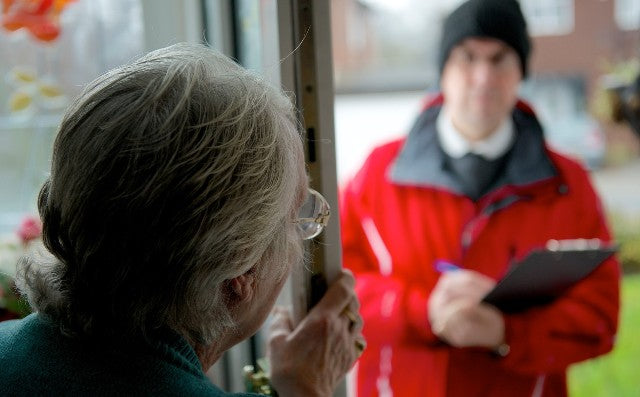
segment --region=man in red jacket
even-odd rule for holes
[[[549,304],[514,313],[504,313],[481,300],[513,263],[527,255],[532,249],[543,248],[550,239],[599,239],[609,243],[610,235],[599,200],[582,165],[551,150],[544,143],[542,129],[532,110],[516,98],[518,87],[526,73],[530,42],[519,4],[513,0],[469,0],[453,12],[445,22],[441,46],[441,95],[426,105],[407,137],[376,148],[340,195],[344,264],[355,272],[368,346],[357,367],[358,396],[566,396],[566,370],[569,365],[611,351],[617,329],[619,301],[619,265],[615,258],[608,259],[592,273]],[[449,262],[461,270],[443,271]]]

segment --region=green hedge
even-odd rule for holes
[[[625,274],[640,273],[640,217],[630,217],[615,213],[610,213],[609,218],[615,239],[619,246],[619,258],[621,262],[623,270]]]
[[[622,282],[620,323],[615,347],[613,351],[609,354],[574,365],[569,368],[569,395],[573,397],[591,397],[595,396],[614,397],[633,397],[640,396],[640,378],[638,374],[638,357],[640,357],[640,340],[636,334],[640,328],[640,274],[625,275]]]

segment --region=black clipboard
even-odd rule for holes
[[[570,287],[590,274],[603,262],[618,250],[616,246],[601,243],[598,239],[581,240],[550,240],[547,244],[547,248],[533,250],[521,261],[512,265],[507,273],[485,297],[482,301],[490,304],[507,313],[522,311],[532,306],[543,305],[549,303],[566,291]]]

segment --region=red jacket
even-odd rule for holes
[[[492,190],[476,202],[463,195],[458,184],[442,166],[443,153],[436,141],[435,122],[440,106],[436,103],[421,114],[408,137],[379,147],[372,152],[357,175],[342,191],[340,207],[344,265],[354,272],[368,346],[357,366],[358,396],[566,396],[566,369],[570,364],[606,353],[612,349],[617,329],[619,301],[619,264],[615,258],[608,259],[590,275],[552,303],[515,314],[505,314],[506,338],[511,350],[505,358],[481,348],[452,348],[433,335],[428,321],[427,300],[440,275],[433,267],[434,260],[444,259],[478,271],[497,280],[503,276],[512,261],[520,259],[532,249],[543,247],[549,239],[599,238],[608,241],[610,236],[599,200],[584,169],[577,163],[548,149],[542,140],[542,130],[532,111],[522,103],[512,112],[517,135],[503,173]]]

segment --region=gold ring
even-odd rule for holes
[[[358,320],[356,315],[347,307],[342,312],[352,323],[356,323]]]
[[[358,321],[358,319],[357,315],[352,312],[347,306],[342,312],[341,314],[343,314],[348,318],[349,322],[349,330],[351,331],[352,329]]]

